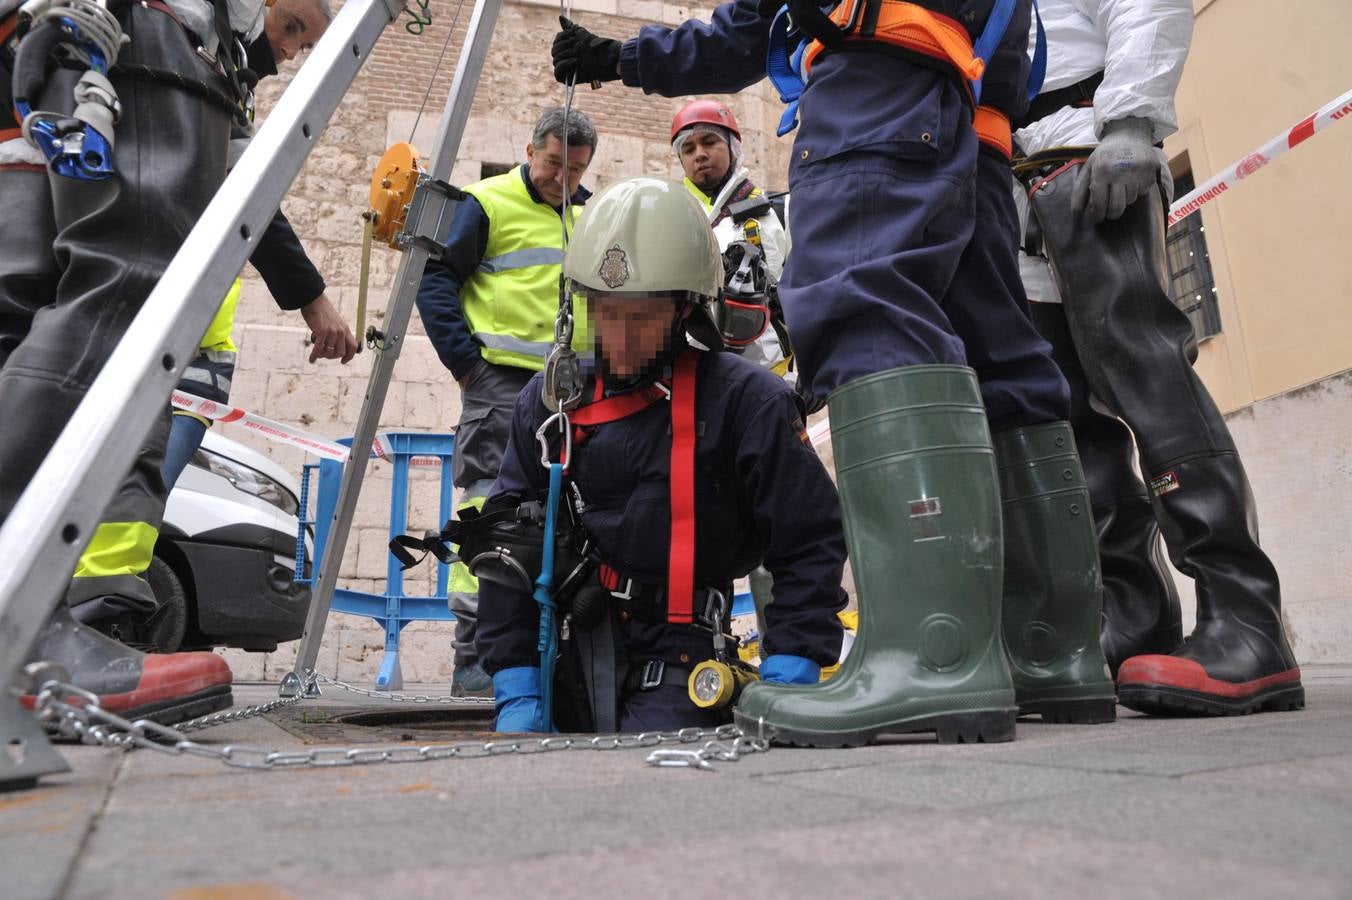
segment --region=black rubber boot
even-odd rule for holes
[[[143,654],[76,622],[63,604],[47,623],[29,660],[55,662],[68,674],[71,684],[97,695],[103,709],[129,719],[145,718],[169,725],[228,708],[232,705],[232,674],[225,660],[209,652],[190,652],[169,654]],[[32,708],[35,698],[31,694],[21,698],[25,707]]]
[[[1145,653],[1170,653],[1182,644],[1183,636],[1179,597],[1160,543],[1160,532],[1146,487],[1136,472],[1136,448],[1130,431],[1120,420],[1094,409],[1083,369],[1076,353],[1061,303],[1031,303],[1032,319],[1052,347],[1052,355],[1069,382],[1071,399],[1070,420],[1094,511],[1103,589],[1102,649],[1113,676],[1125,659]]]
[[[1070,198],[1080,165],[1070,165],[1036,186],[1031,198],[1063,297],[1073,342],[1093,395],[1126,421],[1136,437],[1157,520],[1174,566],[1197,582],[1198,624],[1193,634],[1173,654],[1137,656],[1124,662],[1118,673],[1119,702],[1144,712],[1222,715],[1304,706],[1300,675],[1281,623],[1279,582],[1275,568],[1259,546],[1253,500],[1232,437],[1216,405],[1192,368],[1198,350],[1191,323],[1168,297],[1164,241],[1164,205],[1157,188],[1132,203],[1121,218],[1096,225],[1072,212]]]
[[[1265,710],[1293,710],[1305,706],[1300,672],[1281,623],[1278,573],[1259,548],[1253,501],[1242,466],[1236,454],[1221,454],[1175,463],[1152,478],[1156,509],[1175,567],[1196,581],[1198,608],[1197,626],[1181,647],[1170,655],[1141,655],[1125,661],[1118,674],[1119,696],[1124,705],[1141,711],[1233,715]]]
[[[1069,423],[1059,422],[1008,430],[994,436],[1004,520],[1004,550],[1003,631],[1020,715],[1039,715],[1047,722],[1086,724],[1113,722],[1117,714],[1114,686],[1100,647],[1101,591],[1095,535],[1087,491]]]

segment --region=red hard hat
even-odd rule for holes
[[[738,124],[731,110],[721,102],[710,100],[698,100],[690,103],[681,109],[672,120],[670,141],[674,141],[682,130],[696,124],[709,124],[721,126],[728,129],[739,141],[741,137]]]

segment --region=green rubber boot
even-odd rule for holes
[[[838,673],[823,683],[803,686],[751,684],[734,710],[735,722],[749,733],[771,732],[776,742],[817,747],[859,746],[883,735],[934,731],[941,743],[1012,740],[1018,710],[1000,635],[1001,581],[1001,516],[992,446],[974,372],[967,367],[930,365],[897,369],[864,377],[839,389],[830,398],[833,447],[848,548],[858,591],[860,626],[854,645]]]
[[[1044,721],[1085,724],[1115,721],[1115,687],[1099,642],[1102,590],[1092,507],[1069,423],[1058,422],[1006,431],[993,437],[1004,513],[1004,586],[1003,629],[1020,715],[1040,714]]]

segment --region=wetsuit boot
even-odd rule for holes
[[[751,734],[765,727],[781,743],[821,747],[856,746],[888,733],[935,732],[940,743],[1013,740],[1017,707],[1001,636],[1001,515],[993,452],[984,409],[973,370],[960,366],[924,365],[881,372],[849,383],[831,395],[832,438],[847,543],[858,589],[860,625],[855,643],[836,676],[812,686],[750,684],[734,711],[735,721]]]
[[[1178,462],[1152,479],[1156,513],[1176,568],[1196,581],[1197,626],[1180,648],[1169,655],[1144,655],[1125,660],[1118,673],[1119,697],[1124,706],[1144,712],[1231,715],[1266,710],[1292,710],[1304,707],[1304,694],[1298,667],[1281,622],[1279,581],[1275,568],[1258,546],[1255,508],[1239,456],[1229,453]]]
[[[1052,356],[1068,381],[1071,399],[1070,420],[1093,507],[1103,588],[1103,619],[1100,636],[1104,654],[1114,677],[1125,658],[1146,653],[1169,653],[1181,645],[1183,638],[1179,596],[1160,544],[1160,532],[1146,487],[1135,471],[1136,449],[1132,434],[1122,421],[1093,408],[1085,373],[1076,354],[1063,306],[1057,303],[1031,303],[1030,308],[1035,326],[1052,347]]]
[[[1118,671],[1118,694],[1121,704],[1144,712],[1222,715],[1304,706],[1300,675],[1281,623],[1279,583],[1275,567],[1259,546],[1255,507],[1235,444],[1222,415],[1193,367],[1198,345],[1190,322],[1169,297],[1164,242],[1166,209],[1157,187],[1136,199],[1118,219],[1095,224],[1073,210],[1070,196],[1080,165],[1072,163],[1034,185],[1031,200],[1062,295],[1074,345],[1093,395],[1129,425],[1136,439],[1155,514],[1174,566],[1197,583],[1198,614],[1195,632],[1171,655],[1145,655],[1126,660]]]
[[[1115,688],[1100,646],[1101,592],[1097,550],[1089,498],[1069,422],[1058,422],[1003,431],[994,438],[1004,516],[1004,582],[1003,631],[1020,715],[1041,715],[1044,721],[1087,724],[1115,721]]]

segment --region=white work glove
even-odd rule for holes
[[[1096,223],[1119,218],[1129,205],[1155,185],[1160,185],[1163,194],[1172,194],[1172,182],[1168,169],[1168,162],[1163,150],[1153,146],[1153,124],[1146,118],[1130,117],[1105,124],[1099,146],[1090,154],[1077,179],[1072,200],[1073,209],[1077,214],[1086,210],[1091,221]]]

